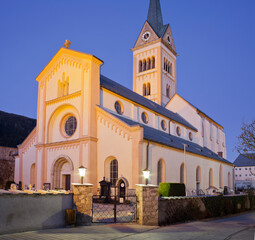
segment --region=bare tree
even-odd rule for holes
[[[238,143],[236,147],[235,148],[239,153],[245,155],[245,157],[255,159],[255,121],[254,119],[251,123],[243,122],[241,128],[241,133],[238,137]]]

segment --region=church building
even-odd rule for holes
[[[104,177],[119,189],[121,184],[127,194],[136,188],[136,184],[144,184],[143,171],[147,167],[150,171],[149,184],[157,185],[161,182],[181,182],[186,184],[187,192],[204,191],[209,188],[216,188],[221,192],[226,185],[233,190],[233,164],[226,160],[226,151],[225,134],[222,126],[177,93],[176,62],[177,54],[173,37],[169,23],[164,25],[159,0],[150,0],[148,16],[133,48],[133,91],[99,73],[104,61],[92,55],[69,49],[68,45],[60,49],[37,77],[38,89],[37,125],[27,138],[18,148],[18,155],[15,159],[15,182],[21,181],[23,185],[35,184],[36,189],[42,189],[45,184],[49,184],[51,189],[72,189],[72,183],[80,183],[79,167],[83,165],[87,169],[84,182],[93,184],[95,193],[99,187],[99,183]]]

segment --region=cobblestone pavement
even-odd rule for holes
[[[215,240],[254,240],[255,224],[255,212],[250,212],[244,214],[218,219],[185,223],[162,227],[141,226],[136,224],[93,224],[92,226],[88,226],[71,228],[65,228],[19,233],[14,234],[0,235],[0,240],[52,240],[67,240],[94,239],[115,240],[119,239],[142,240],[164,239],[171,240]]]

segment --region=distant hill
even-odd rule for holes
[[[34,128],[36,125],[36,120],[31,118],[26,117],[14,114],[6,113],[7,112],[0,111],[0,146],[11,147],[17,147],[17,145],[21,144],[29,134]]]

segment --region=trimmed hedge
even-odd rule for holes
[[[185,184],[181,183],[160,183],[159,186],[159,196],[161,197],[178,196],[186,196],[186,193]]]

